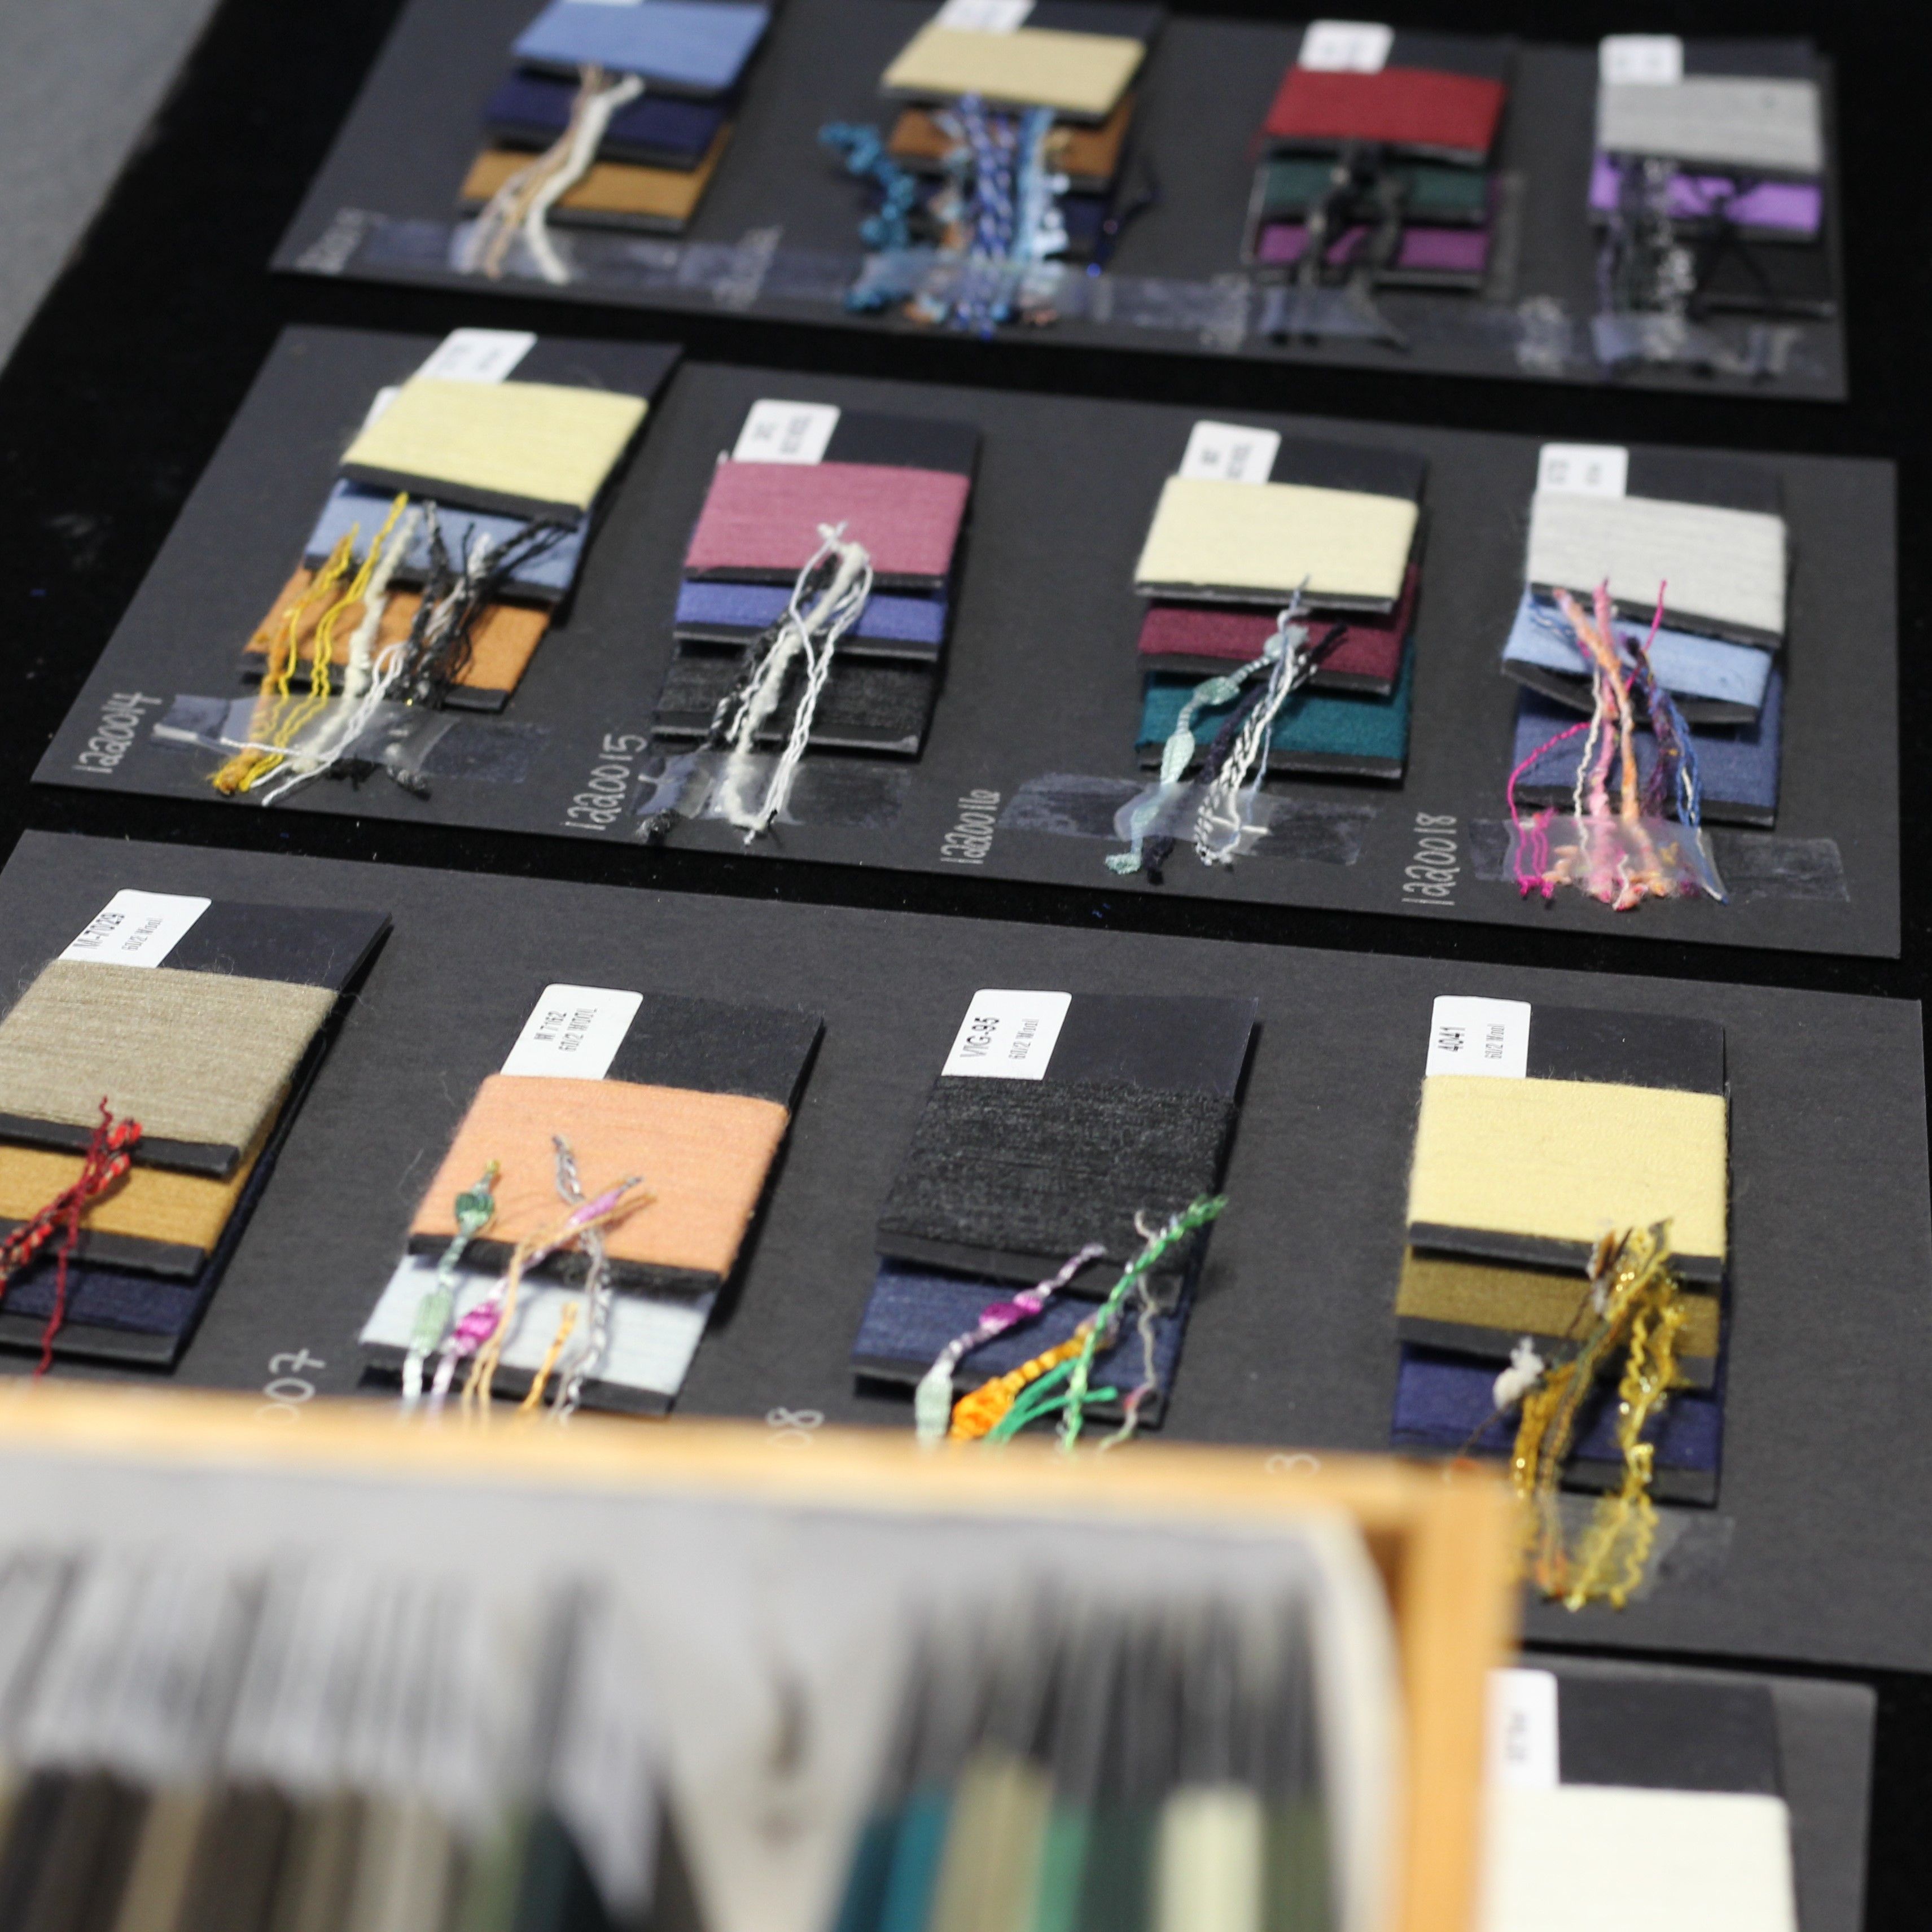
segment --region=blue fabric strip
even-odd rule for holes
[[[741,0],[636,0],[636,4],[613,4],[607,0],[554,0],[514,44],[516,58],[542,66],[573,68],[593,65],[698,92],[719,92],[734,86],[769,24],[769,8]]]
[[[788,586],[688,580],[682,585],[676,611],[676,622],[728,626],[760,633],[777,621],[788,606],[791,592]],[[947,598],[875,593],[868,599],[854,634],[868,640],[928,644],[937,650],[945,641],[948,614]]]
[[[725,116],[720,105],[648,92],[619,110],[611,119],[599,154],[640,151],[694,166],[707,151]],[[491,96],[485,110],[486,124],[494,128],[554,138],[567,128],[578,88],[574,80],[518,70],[506,76]]]
[[[1493,1412],[1497,1365],[1405,1346],[1402,1352],[1391,1433],[1394,1444],[1457,1450],[1474,1435],[1474,1450],[1492,1454],[1507,1452],[1514,1442],[1517,1418],[1514,1410],[1484,1425]],[[1680,1390],[1672,1394],[1648,1436],[1656,1444],[1660,1467],[1709,1472],[1720,1465],[1723,1412],[1721,1393]],[[1600,1380],[1582,1405],[1575,1454],[1590,1461],[1621,1462],[1615,1436],[1618,1406],[1614,1378]]]
[[[1660,628],[1649,649],[1652,665],[1664,688],[1678,698],[1699,698],[1760,709],[1773,668],[1773,654],[1763,650]],[[1587,667],[1558,610],[1525,592],[1503,652],[1504,663],[1521,663],[1571,676],[1587,676]],[[1640,640],[1648,628],[1619,622],[1618,630]]]
[[[365,555],[368,541],[386,521],[394,496],[338,478],[306,543],[304,562],[310,568],[319,567],[353,524],[359,526],[356,557]],[[511,580],[512,588],[547,602],[560,600],[573,586],[587,541],[585,522],[581,520],[556,544],[518,568]],[[525,518],[438,506],[445,540],[454,557],[460,557],[477,533],[487,536],[500,547],[530,527]],[[404,584],[422,582],[429,566],[428,530],[421,527],[398,576]]]
[[[1694,726],[1688,732],[1696,751],[1707,814],[1728,806],[1774,813],[1779,794],[1782,698],[1782,674],[1774,670],[1767,683],[1762,709],[1756,723],[1748,726]],[[1519,700],[1511,769],[1520,765],[1541,746],[1580,722],[1576,710],[1537,692],[1525,689]],[[1586,736],[1580,733],[1552,746],[1519,780],[1520,787],[1573,790]],[[1648,730],[1640,730],[1634,740],[1640,776],[1646,780],[1657,760],[1655,740]]]

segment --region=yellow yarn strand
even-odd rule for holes
[[[534,1414],[541,1407],[546,1387],[564,1348],[577,1325],[580,1304],[573,1300],[565,1304],[555,1332],[530,1388],[520,1406],[519,1414]]]
[[[1077,1357],[1082,1351],[1090,1319],[1065,1341],[1040,1354],[1002,1377],[987,1383],[962,1398],[954,1408],[948,1432],[950,1440],[980,1440],[995,1427],[1028,1387],[1052,1370]]]

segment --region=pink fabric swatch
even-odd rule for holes
[[[1198,661],[1203,675],[1250,662],[1259,656],[1276,626],[1276,613],[1272,610],[1181,602],[1156,602],[1149,605],[1139,637],[1137,651],[1142,658]],[[1349,616],[1345,637],[1322,661],[1311,680],[1318,686],[1339,680],[1363,680],[1392,685],[1400,673],[1402,645],[1412,624],[1419,583],[1420,568],[1412,564],[1396,609],[1385,616]],[[1310,642],[1319,643],[1341,619],[1339,614],[1317,614],[1310,621]]]
[[[685,568],[694,574],[724,574],[745,572],[796,573],[821,544],[819,525],[846,524],[846,538],[864,544],[879,576],[942,579],[950,568],[970,490],[969,478],[955,474],[900,466],[825,463],[808,464],[726,461],[718,466],[687,554]]]

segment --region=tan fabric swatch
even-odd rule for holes
[[[345,465],[413,480],[428,492],[473,490],[587,512],[643,421],[648,406],[643,398],[590,389],[547,384],[448,380],[418,376],[402,386],[392,406],[360,433],[344,457]]]
[[[1727,1149],[1726,1100],[1721,1095],[1590,1082],[1441,1074],[1424,1080],[1408,1208],[1408,1222],[1592,1244],[1606,1232],[1670,1221],[1672,1250],[1687,1256],[1720,1258],[1726,1252]]]
[[[95,1125],[103,1096],[117,1118],[135,1118],[153,1138],[242,1149],[253,1144],[276,1109],[302,1055],[332,1008],[336,995],[328,988],[220,974],[57,960],[46,966],[0,1024],[0,1114],[70,1126]]]
[[[1580,1336],[1589,1327],[1586,1305],[1589,1290],[1583,1276],[1490,1264],[1409,1250],[1405,1252],[1396,1306],[1399,1318],[1545,1337]],[[1717,1354],[1720,1334],[1720,1300],[1717,1294],[1686,1290],[1679,1297],[1688,1316],[1678,1337],[1678,1350],[1682,1355],[1707,1358]]]
[[[1664,586],[1668,614],[1688,622],[1698,619],[1781,639],[1785,632],[1787,560],[1784,519],[1767,513],[1639,497],[1606,498],[1573,493],[1538,491],[1533,499],[1526,576],[1530,584],[1568,590],[1584,598],[1607,577],[1612,598],[1649,614]]]
[[[1103,123],[1093,126],[1070,123],[1057,124],[1048,136],[1048,154],[1056,166],[1075,180],[1110,181],[1118,170],[1135,110],[1135,97],[1126,96]],[[910,106],[902,111],[890,140],[889,151],[895,158],[914,162],[942,160],[956,144],[931,110]]]
[[[158,1168],[136,1167],[105,1196],[90,1205],[82,1221],[85,1232],[125,1237],[208,1251],[220,1238],[274,1124],[272,1116],[232,1174],[223,1180]],[[31,1220],[80,1176],[84,1156],[15,1145],[0,1145],[0,1222],[17,1223]]]
[[[888,68],[881,82],[886,92],[927,97],[978,94],[993,103],[1049,108],[1098,119],[1114,111],[1140,67],[1145,50],[1141,41],[1128,38],[1024,28],[1005,34],[946,28],[934,22],[921,28]]]
[[[614,1260],[728,1276],[789,1122],[787,1108],[768,1100],[616,1082],[496,1075],[483,1082],[412,1223],[411,1238],[453,1236],[454,1196],[472,1186],[492,1159],[501,1163],[497,1215],[488,1238],[509,1246],[554,1227],[566,1213],[555,1191],[553,1135],[562,1134],[573,1149],[586,1196],[593,1198],[629,1175],[641,1177],[641,1192],[652,1198],[606,1232],[607,1250]]]
[[[493,692],[515,690],[550,625],[550,614],[542,608],[500,603],[488,605],[472,628],[471,659],[455,682],[464,688]],[[247,658],[266,661],[272,647],[279,646],[286,630],[289,612],[305,592],[315,573],[304,568],[291,577],[244,649]],[[407,638],[422,601],[416,592],[395,592],[388,598],[374,648],[377,652]],[[320,598],[298,626],[297,649],[300,662],[306,666],[313,659],[315,636],[328,605]],[[335,626],[334,662],[339,668],[344,661],[349,641],[362,618],[360,602],[348,606]]]
[[[682,225],[694,214],[729,142],[731,130],[729,123],[720,128],[697,168],[683,170],[610,161],[595,162],[580,181],[561,197],[556,208],[563,215],[626,217]],[[461,188],[461,199],[465,206],[481,207],[491,199],[508,179],[533,158],[528,152],[493,147],[478,153]]]
[[[197,1845],[212,1803],[209,1787],[163,1786],[151,1796],[112,1932],[189,1932],[182,1923]]]
[[[1295,484],[1246,483],[1175,476],[1166,481],[1135,574],[1142,587],[1203,587],[1286,596],[1307,579],[1310,597],[1394,602],[1400,595],[1418,524],[1417,507],[1403,499]]]

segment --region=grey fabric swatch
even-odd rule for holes
[[[1688,76],[1672,85],[1608,84],[1599,87],[1597,107],[1597,145],[1602,152],[1815,176],[1823,170],[1824,155],[1818,88],[1811,81],[1725,76]]]

